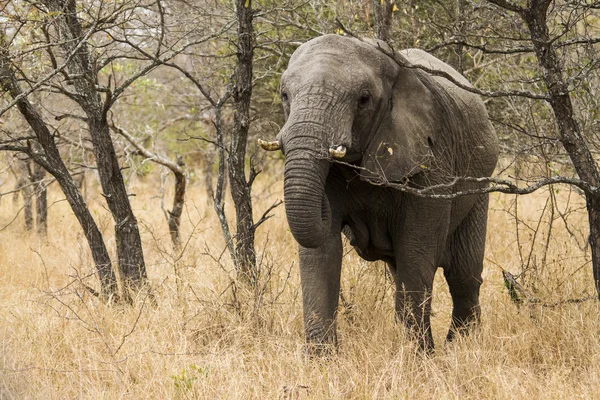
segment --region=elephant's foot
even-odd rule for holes
[[[430,291],[421,292],[417,291],[409,292],[403,290],[397,292],[396,303],[396,314],[397,320],[403,323],[406,329],[408,338],[417,344],[419,349],[425,353],[432,353],[434,349],[434,343],[430,324],[431,302]]]
[[[434,343],[432,333],[430,327],[419,326],[413,325],[409,327],[407,323],[407,328],[408,338],[412,341],[418,346],[418,350],[425,354],[432,354],[434,351]]]
[[[306,342],[304,348],[305,354],[311,357],[326,357],[335,354],[337,350],[337,339],[335,323],[333,323],[327,328],[313,326],[306,329]]]
[[[304,346],[304,353],[307,357],[312,358],[327,358],[337,353],[337,344],[331,343],[318,343],[307,341]]]
[[[453,341],[457,336],[464,336],[468,335],[473,328],[479,325],[480,321],[480,315],[479,306],[477,305],[469,310],[461,315],[459,313],[453,312],[452,322],[445,341],[449,342]]]
[[[434,350],[434,343],[430,325],[428,319],[426,319],[422,316],[416,318],[413,312],[406,312],[396,313],[397,319],[404,324],[408,339],[412,341],[417,345],[419,350],[425,353],[432,353]]]

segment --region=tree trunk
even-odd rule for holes
[[[373,16],[373,29],[375,33],[376,38],[387,42],[390,38],[392,18],[394,3],[392,0],[372,0]]]
[[[129,287],[137,291],[147,284],[147,277],[138,225],[130,204],[107,122],[107,115],[110,105],[110,91],[104,103],[96,88],[98,84],[96,67],[91,63],[93,59],[86,42],[80,46],[67,69],[72,78],[72,82],[78,95],[77,100],[80,106],[87,116],[86,122],[89,128],[102,189],[110,211],[115,223],[115,234],[117,247],[118,267],[126,288]],[[61,36],[61,46],[66,54],[71,53],[84,38],[83,30],[77,15],[76,0],[44,0],[50,10],[57,13],[55,20]],[[128,296],[127,289],[123,295]]]
[[[600,186],[600,172],[583,136],[579,125],[575,118],[567,81],[564,79],[563,72],[556,50],[550,37],[547,22],[548,8],[551,2],[547,0],[532,0],[528,9],[521,10],[521,14],[528,27],[538,61],[543,71],[543,78],[548,91],[549,101],[557,120],[561,142],[568,154],[579,177],[591,186],[596,188]],[[591,246],[593,274],[598,297],[600,300],[600,195],[596,192],[586,192],[586,202],[590,232],[589,242]]]
[[[600,196],[596,195],[597,196],[586,196],[586,205],[588,213],[588,218],[590,229],[589,244],[590,244],[592,259],[593,276],[596,290],[598,295],[598,299],[600,300]]]
[[[214,200],[215,194],[213,188],[213,167],[215,160],[215,155],[210,149],[206,149],[201,153],[203,154],[204,166],[203,170],[204,180],[205,187],[207,195],[207,200],[206,204],[207,208],[211,206],[211,204]]]
[[[31,231],[34,225],[33,212],[33,207],[34,189],[32,183],[33,179],[30,164],[31,159],[27,158],[27,159],[19,161],[19,168],[18,168],[20,176],[17,182],[17,188],[20,189],[23,199],[23,207],[25,224],[25,228],[27,231]]]
[[[185,197],[187,186],[187,180],[183,168],[185,164],[182,156],[177,156],[176,164],[181,170],[171,170],[174,174],[176,182],[175,183],[175,190],[172,209],[169,213],[169,218],[168,222],[170,234],[175,252],[179,253],[181,249],[181,236],[180,231],[181,217],[185,201]]]
[[[136,219],[131,208],[123,178],[105,116],[92,115],[89,119],[88,125],[90,130],[100,180],[106,202],[115,222],[115,233],[119,271],[126,286],[136,291],[141,289],[147,282],[147,277],[142,249],[141,240]]]
[[[216,187],[214,192],[213,207],[219,219],[221,229],[230,255],[236,267],[238,266],[236,251],[230,231],[228,221],[225,212],[224,203],[224,199],[226,184],[225,154],[223,124],[221,110],[223,104],[220,100],[216,105],[215,110],[215,127],[217,142],[218,169]]]
[[[37,163],[34,163],[33,168],[33,179],[36,203],[36,232],[43,237],[47,237],[47,217],[48,213],[47,206],[47,189],[44,180],[47,171]]]
[[[254,38],[252,0],[237,0],[238,42],[237,47],[237,59],[238,63],[233,91],[234,105],[234,129],[230,145],[228,168],[231,192],[236,211],[236,252],[238,273],[252,285],[256,279],[256,257],[254,248],[255,234],[252,209],[251,190],[252,179],[246,181],[245,166],[245,160],[247,141],[250,122],[250,105],[252,93],[252,85]]]
[[[185,201],[185,197],[187,186],[187,178],[185,174],[185,163],[182,156],[178,155],[175,162],[173,162],[150,151],[137,142],[135,138],[122,128],[111,124],[110,128],[125,138],[129,143],[135,147],[140,154],[155,162],[168,168],[175,175],[175,188],[172,211],[168,211],[168,222],[170,234],[175,252],[178,253],[181,245],[180,232],[180,227],[181,217]]]

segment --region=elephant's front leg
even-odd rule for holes
[[[431,294],[433,282],[435,274],[435,267],[430,263],[425,260],[413,260],[413,263],[408,263],[396,266],[396,298],[395,307],[397,316],[405,325],[409,335],[412,339],[416,340],[422,350],[428,351],[433,350],[434,344],[430,324],[431,302]]]
[[[431,305],[431,296],[434,278],[445,246],[450,215],[450,203],[437,201],[430,199],[411,199],[405,217],[403,229],[397,240],[395,281],[397,289],[396,294],[396,314],[405,324],[410,335],[415,339],[423,350],[432,351],[434,346],[430,323]]]
[[[304,322],[308,353],[320,354],[329,351],[337,345],[335,318],[339,299],[342,250],[341,234],[332,232],[326,242],[320,248],[305,248],[300,246],[299,250],[301,281],[303,300]]]

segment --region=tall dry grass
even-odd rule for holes
[[[91,260],[80,229],[55,187],[51,190],[50,227],[47,241],[24,231],[21,216],[0,232],[0,398],[68,399],[73,398],[115,399],[119,398],[292,399],[399,399],[597,398],[600,389],[600,310],[596,302],[529,308],[512,304],[502,283],[501,267],[518,274],[529,259],[528,282],[540,299],[549,303],[594,292],[588,259],[559,219],[553,225],[548,254],[543,257],[548,225],[541,224],[537,234],[533,233],[548,197],[547,192],[520,198],[518,206],[522,220],[517,241],[512,196],[492,195],[482,300],[482,326],[469,337],[448,345],[443,342],[450,318],[451,302],[442,274],[438,273],[433,294],[435,354],[425,357],[414,350],[393,318],[393,289],[381,263],[366,263],[349,250],[344,258],[343,291],[345,301],[339,316],[340,353],[328,359],[306,359],[303,354],[302,316],[296,246],[287,228],[282,207],[260,230],[258,242],[261,264],[261,286],[252,293],[234,281],[235,274],[224,250],[218,223],[199,183],[191,185],[183,230],[185,251],[180,259],[173,255],[155,181],[132,181],[133,203],[142,231],[149,275],[158,301],[155,306],[142,295],[133,307],[107,307],[88,294],[81,284],[96,285]],[[282,195],[281,184],[261,182],[255,192],[257,214]],[[102,203],[97,199],[90,201],[113,255],[114,247],[111,220]],[[8,224],[20,207],[3,197],[0,210],[0,228]],[[580,243],[585,241],[585,214],[580,211],[570,217],[575,230]],[[561,193],[559,206],[564,210],[567,196]],[[576,207],[578,199],[571,199],[569,207]]]

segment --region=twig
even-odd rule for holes
[[[274,209],[283,203],[283,201],[281,200],[277,200],[263,213],[261,217],[252,227],[253,230],[255,230],[263,223],[272,217],[273,215],[269,213]]]

